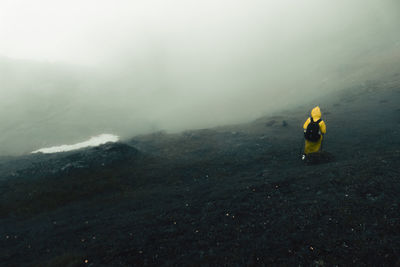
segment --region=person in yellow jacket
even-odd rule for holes
[[[304,130],[305,140],[304,154],[302,158],[304,161],[306,155],[312,153],[320,152],[323,136],[326,132],[326,126],[325,122],[321,118],[321,109],[317,106],[312,109],[311,113],[311,117],[307,119],[303,126]]]

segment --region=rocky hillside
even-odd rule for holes
[[[206,266],[234,265],[267,266],[275,265],[328,266],[368,265],[379,266],[400,264],[400,219],[399,214],[400,194],[400,76],[396,75],[385,81],[367,82],[311,102],[309,106],[297,107],[244,124],[170,134],[161,132],[132,138],[119,143],[65,153],[2,158],[0,162],[0,263],[5,266],[135,266],[141,265]],[[302,144],[302,124],[315,104],[320,105],[327,130],[322,156],[307,164],[301,161],[299,156]]]

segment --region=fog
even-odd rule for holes
[[[177,0],[115,1],[95,0],[40,0],[34,1],[0,0],[0,145],[0,155],[25,153],[45,147],[82,142],[94,136],[104,133],[114,134],[124,138],[160,130],[171,132],[245,122],[255,119],[261,116],[307,103],[329,92],[344,89],[368,80],[383,79],[391,73],[400,72],[400,2],[396,0],[279,0],[259,1],[229,0],[211,1]]]

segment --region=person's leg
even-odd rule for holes
[[[321,147],[321,143],[322,139],[318,140],[320,141],[314,142],[308,141],[306,140],[304,152],[305,155],[312,153],[320,152],[319,151]]]

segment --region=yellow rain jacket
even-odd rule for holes
[[[305,144],[304,153],[306,154],[318,152],[320,151],[323,136],[326,132],[326,126],[325,122],[321,120],[319,123],[320,131],[322,133],[321,137],[318,141],[314,142],[309,141],[305,139]],[[317,106],[311,110],[311,118],[312,116],[314,122],[320,119],[321,117],[321,113],[320,108]],[[311,120],[310,116],[306,121],[303,126],[304,130],[306,130]]]

